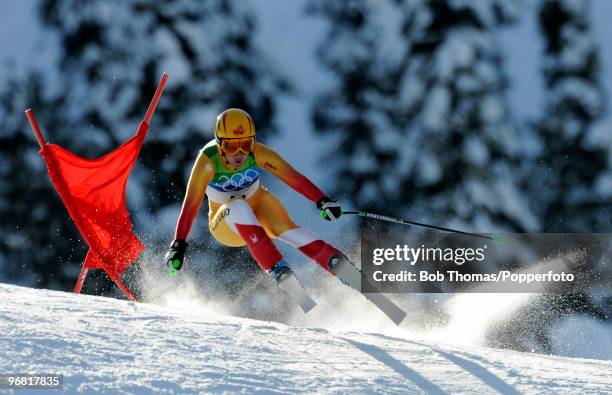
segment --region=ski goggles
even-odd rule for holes
[[[254,151],[255,145],[255,141],[254,137],[247,137],[249,138],[233,139],[221,139],[220,146],[222,151],[227,155],[232,156],[237,154],[241,151],[247,155]]]

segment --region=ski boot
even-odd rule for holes
[[[291,270],[285,261],[281,260],[274,265],[268,272],[275,280],[279,285],[285,277],[293,274]]]

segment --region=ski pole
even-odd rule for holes
[[[420,227],[432,229],[465,235],[494,241],[496,243],[502,243],[503,239],[497,235],[491,235],[491,236],[457,230],[438,226],[425,224],[421,223],[393,217],[377,214],[360,211],[343,211],[343,214],[353,215],[357,215],[363,217],[376,219],[384,221]]]

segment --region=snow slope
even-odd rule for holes
[[[0,373],[60,373],[65,375],[65,392],[144,393],[262,392],[267,393],[307,392],[338,393],[458,393],[610,393],[612,389],[612,361],[607,361],[554,357],[475,347],[453,346],[421,340],[409,334],[401,337],[370,333],[332,331],[314,328],[299,328],[279,324],[220,315],[212,309],[189,310],[53,291],[40,290],[0,284]]]

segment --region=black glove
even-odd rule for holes
[[[322,197],[317,203],[317,207],[321,210],[321,214],[323,218],[329,221],[334,221],[338,219],[342,214],[342,210],[339,203],[334,200],[327,197]]]
[[[184,257],[186,249],[188,245],[185,240],[178,239],[173,241],[170,249],[165,256],[164,260],[166,265],[170,267],[171,269],[180,270],[183,264]]]

